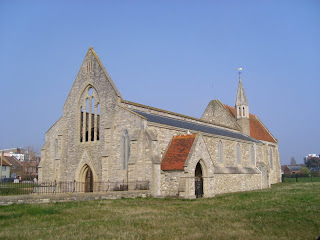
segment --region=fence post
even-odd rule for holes
[[[298,175],[296,173],[296,182],[298,182]]]

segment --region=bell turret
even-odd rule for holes
[[[242,68],[239,68],[239,80],[237,94],[235,104],[236,115],[236,119],[238,123],[241,127],[241,132],[247,135],[250,135],[250,128],[249,111],[249,107],[248,102],[244,89],[241,78],[241,74]]]

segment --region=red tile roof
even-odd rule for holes
[[[249,114],[250,124],[250,136],[255,139],[265,141],[276,143],[275,139],[272,136],[262,123],[259,120],[257,116],[253,114]],[[226,109],[230,112],[233,117],[235,118],[235,108],[227,105],[224,105]]]
[[[165,155],[161,163],[161,170],[183,170],[185,161],[186,161],[192,146],[196,136],[194,133],[193,135],[189,135],[177,136],[173,137],[171,142]]]
[[[5,166],[9,166],[13,165],[9,163],[11,162],[8,162],[8,161],[5,156],[2,161],[2,165]],[[1,162],[1,158],[0,156],[0,160]]]

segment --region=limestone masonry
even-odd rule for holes
[[[83,191],[92,192],[98,191],[97,183],[115,183],[122,182],[124,190],[137,190],[137,184],[131,184],[140,182],[139,190],[149,189],[151,196],[177,196],[185,198],[210,197],[223,193],[268,188],[272,184],[280,182],[281,177],[280,164],[277,139],[271,134],[258,117],[249,113],[249,106],[242,83],[240,78],[234,107],[224,105],[218,100],[212,100],[208,105],[201,119],[191,117],[147,106],[124,100],[94,50],[90,46],[63,108],[63,116],[46,132],[46,140],[41,152],[41,161],[39,165],[39,182],[54,181],[60,182],[69,181],[84,182]]]

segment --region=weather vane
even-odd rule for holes
[[[239,73],[239,79],[241,79],[242,68],[238,68],[239,72],[238,75]]]

